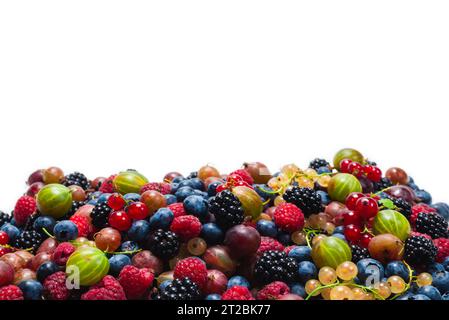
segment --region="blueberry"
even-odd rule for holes
[[[133,222],[130,228],[127,233],[129,239],[133,241],[141,242],[144,241],[150,232],[150,224],[148,221],[144,220],[138,220]]]
[[[442,263],[441,263],[443,267],[444,267],[446,271],[449,271],[449,256],[445,258]]]
[[[178,176],[172,179],[174,180],[170,181],[173,183],[178,183],[186,179],[182,176]]]
[[[15,226],[10,223],[5,223],[0,229],[0,230],[5,232],[7,233],[11,243],[12,242],[20,235],[20,230]]]
[[[442,272],[437,272],[433,274],[432,275],[433,280],[432,285],[435,286],[442,294],[449,292],[449,272],[447,271],[440,271]]]
[[[433,201],[432,200],[431,194],[424,190],[416,190],[415,193],[416,197],[421,200],[421,202],[428,204],[429,204]]]
[[[449,301],[449,292],[446,293],[442,295],[442,300]]]
[[[205,186],[203,182],[198,178],[194,178],[190,179],[191,188],[198,190],[205,191]]]
[[[271,192],[273,192],[273,189],[268,186],[264,184],[254,184],[253,187],[255,191],[259,194],[259,196],[265,200],[271,199],[275,198],[276,194]]]
[[[193,189],[193,187],[192,183],[190,179],[185,179],[187,180],[184,180],[178,183],[178,188],[187,187],[189,187]]]
[[[88,199],[91,200],[95,200],[99,198],[103,193],[99,191],[96,191],[90,194]],[[105,195],[109,195],[111,194],[107,194]]]
[[[308,261],[303,261],[299,263],[298,268],[298,275],[301,282],[304,283],[311,279],[315,279],[317,276],[317,269],[316,267],[312,262]]]
[[[274,222],[272,221],[266,220],[262,220],[262,219],[258,221],[256,225],[256,228],[259,232],[261,236],[265,236],[274,238],[277,236],[278,230]]]
[[[245,278],[241,276],[233,276],[228,280],[227,287],[230,288],[233,286],[243,286],[249,288],[250,286],[249,281]]]
[[[204,218],[208,213],[208,206],[207,199],[206,201],[203,197],[196,195],[189,195],[183,202],[184,208],[188,214],[194,215],[195,216]]]
[[[94,200],[97,200],[97,203],[106,203],[109,198],[111,194],[109,193],[104,193],[102,194]]]
[[[46,278],[47,277],[52,274],[57,272],[59,270],[58,266],[55,262],[51,261],[46,261],[39,266],[36,272],[36,276],[38,281],[42,283]]]
[[[317,173],[320,174],[326,173],[330,173],[332,172],[330,168],[329,170],[329,167],[325,166],[321,167],[320,166],[317,170]]]
[[[98,202],[97,199],[92,199],[88,201],[87,204],[95,206]]]
[[[293,257],[296,261],[300,262],[305,261],[312,261],[311,252],[311,248],[307,246],[295,246],[289,251],[288,255],[289,257]]]
[[[449,205],[445,203],[436,203],[431,206],[436,209],[439,214],[447,220],[445,221],[449,221]]]
[[[336,233],[331,236],[333,236],[345,241],[346,243],[347,241],[345,237],[344,234],[340,233]]]
[[[442,264],[438,263],[434,263],[429,266],[428,266],[426,271],[431,274],[438,272],[445,271],[445,266]]]
[[[380,281],[384,276],[384,268],[380,262],[376,260],[370,258],[366,258],[361,260],[357,262],[358,276],[363,285],[369,286],[375,283]]]
[[[179,184],[177,183],[172,183],[171,186],[171,193],[174,194],[176,193],[179,187]]]
[[[126,201],[135,202],[141,201],[140,200],[141,198],[140,194],[134,193],[127,193],[129,194],[125,194],[123,197]]]
[[[167,194],[165,195],[164,195],[166,202],[167,205],[169,205],[177,202],[177,198],[173,195],[171,194]]]
[[[120,247],[120,252],[128,252],[126,253],[122,253],[129,256],[131,256],[137,252],[140,248],[137,242],[133,241],[126,241],[122,243]]]
[[[290,241],[291,237],[289,233],[285,232],[278,232],[277,239],[279,242],[286,246],[290,243]]]
[[[188,186],[183,186],[185,187],[181,187],[176,191],[175,196],[176,196],[178,201],[181,202],[183,202],[186,198],[194,193],[194,189]]]
[[[205,300],[221,300],[221,295],[217,294],[210,294],[206,296]]]
[[[18,287],[22,290],[24,297],[25,300],[41,300],[42,298],[43,287],[41,283],[35,280],[24,280],[18,284]]]
[[[78,236],[78,229],[76,225],[76,224],[69,220],[64,220],[57,223],[54,228],[53,231],[55,237],[58,242],[66,242],[71,240],[75,240]]]
[[[292,294],[295,294],[300,296],[304,298],[307,296],[304,286],[299,283],[294,283],[290,285],[290,290]]]
[[[319,190],[318,192],[317,190],[317,194],[320,195],[321,201],[323,205],[326,205],[330,203],[331,201],[329,194],[327,192]]]
[[[55,219],[49,216],[39,216],[34,222],[33,226],[36,231],[42,234],[46,233],[45,232],[44,229],[49,233],[53,230],[56,223]]]
[[[335,237],[335,234],[344,234],[345,227],[343,226],[338,226],[334,229],[333,234]]]
[[[174,217],[174,215],[172,211],[167,208],[161,208],[156,211],[156,213],[150,218],[149,222],[151,230],[152,229],[168,229]]]
[[[208,196],[207,192],[202,191],[195,189],[194,188],[193,195],[195,195],[199,196],[205,199],[209,198],[208,197]]]
[[[395,300],[409,300],[410,297],[413,296],[413,293],[409,291],[405,293],[404,293],[396,298]]]
[[[109,273],[114,276],[118,276],[123,268],[127,265],[131,265],[131,260],[129,256],[122,254],[116,254],[118,255],[113,255],[109,260],[110,270],[109,268]]]
[[[385,276],[388,277],[395,275],[399,276],[407,282],[408,282],[409,276],[409,271],[405,264],[403,262],[399,261],[393,261],[389,263],[388,263],[386,267],[385,268]]]
[[[220,185],[224,183],[220,181],[215,181],[209,184],[207,189],[207,193],[209,197],[215,196],[217,192],[216,193],[216,188]]]
[[[166,287],[172,283],[172,281],[170,280],[166,280],[164,281],[159,285],[159,289],[162,291],[164,291]]]
[[[431,300],[428,296],[421,294],[415,294],[417,295],[413,295],[408,298],[408,300]]]
[[[207,223],[202,225],[201,233],[200,236],[208,243],[206,244],[212,245],[220,243],[223,241],[224,235],[223,231],[214,223]]]
[[[442,300],[441,294],[440,293],[438,289],[433,286],[429,285],[430,286],[424,286],[418,289],[417,293],[420,294],[422,294],[428,297],[432,300]]]

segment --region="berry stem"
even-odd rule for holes
[[[42,228],[43,232],[48,236],[49,236],[49,237],[54,239],[55,237],[51,234],[48,232],[46,228]]]

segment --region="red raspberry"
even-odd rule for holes
[[[57,265],[61,266],[65,266],[69,257],[76,249],[71,243],[67,242],[63,242],[58,245],[53,253],[53,260]]]
[[[23,294],[20,288],[14,285],[9,285],[0,288],[0,301],[3,300],[24,300],[23,295]]]
[[[78,236],[83,237],[88,237],[93,231],[93,226],[90,221],[90,220],[87,216],[81,215],[76,215],[76,214],[69,218],[71,219],[69,220],[75,223],[78,229]]]
[[[254,183],[254,181],[251,175],[246,170],[242,169],[238,169],[229,174],[230,175],[237,175],[239,176],[246,182],[250,185],[253,185]]]
[[[410,237],[413,236],[418,236],[425,237],[427,239],[432,240],[431,236],[430,236],[426,234],[421,233],[413,231],[410,233]]]
[[[64,271],[60,271],[46,277],[43,284],[45,297],[50,300],[66,300],[70,297],[70,292],[66,285],[66,275]]]
[[[163,182],[151,182],[146,184],[141,188],[140,192],[141,194],[149,190],[154,190],[159,192],[164,195],[169,194],[171,191],[171,186],[169,183]]]
[[[255,300],[248,288],[244,286],[232,286],[232,287],[225,291],[222,296],[222,300]]]
[[[122,287],[118,281],[113,277],[107,274],[99,283],[93,286],[85,293],[81,296],[81,300],[126,300],[126,296],[124,291]]]
[[[173,213],[175,218],[179,216],[182,216],[187,214],[184,208],[183,203],[174,203],[167,206],[167,208],[171,210]]]
[[[289,288],[288,285],[283,282],[279,281],[275,281],[263,287],[257,294],[257,300],[276,300],[280,297],[291,292]]]
[[[117,175],[111,175],[111,176],[104,180],[104,181],[101,185],[99,189],[100,192],[105,193],[114,193],[113,182],[113,181],[116,176]]]
[[[200,288],[200,290],[204,288],[207,282],[208,277],[207,276],[207,271],[206,264],[201,259],[194,257],[189,257],[178,261],[174,269],[174,277],[175,279],[187,277],[197,284]]]
[[[443,262],[444,259],[449,256],[449,239],[445,238],[439,238],[434,240],[434,243],[438,250],[436,258],[436,261],[440,263]]]
[[[274,214],[274,220],[277,226],[283,230],[291,233],[292,232],[303,229],[304,223],[304,216],[302,212],[298,207],[293,204],[289,203],[283,203],[276,207]]]
[[[270,237],[263,236],[262,235],[261,240],[259,247],[257,251],[257,256],[261,256],[264,252],[270,250],[283,251],[284,247],[280,242],[275,239]]]
[[[417,217],[419,213],[429,213],[436,212],[436,209],[433,208],[426,204],[421,203],[423,204],[414,205],[412,208],[412,213],[410,216],[410,221],[413,227],[415,226],[415,224]]]
[[[36,200],[32,197],[28,196],[24,196],[20,197],[16,203],[14,210],[14,218],[18,226],[21,226],[25,224],[30,216],[36,211]]]
[[[121,271],[118,279],[125,292],[128,299],[138,299],[142,297],[152,286],[154,280],[154,276],[150,269],[144,268],[140,269],[136,267],[131,265],[126,265]]]
[[[184,215],[174,218],[171,224],[170,230],[175,233],[184,241],[188,241],[188,240],[200,235],[202,225],[198,218],[194,216],[190,215]]]

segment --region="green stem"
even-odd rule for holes
[[[46,229],[47,228],[42,228],[42,229],[46,235],[50,236],[49,237],[54,239],[55,237],[49,233]]]
[[[322,290],[327,288],[331,288],[339,285],[340,283],[337,279],[337,282],[333,283],[328,285],[320,286],[313,290],[305,299],[305,300],[309,300],[314,294]]]

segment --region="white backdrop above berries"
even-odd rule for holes
[[[174,170],[187,174],[209,162],[225,173],[235,169],[245,161],[262,161],[274,172],[282,165],[293,162],[304,168],[315,156],[330,159],[341,147],[352,147],[360,150],[384,170],[391,166],[401,166],[438,201],[449,201],[447,160],[449,64],[449,43],[447,39],[449,5],[448,1],[311,1],[132,1],[43,1],[1,2],[0,9],[0,160],[2,167],[0,183],[0,210],[11,210],[16,200],[25,190],[25,181],[29,173],[39,168],[59,165],[67,174],[78,169],[90,178],[107,175],[129,168],[138,169],[150,179],[160,181],[166,172]]]

